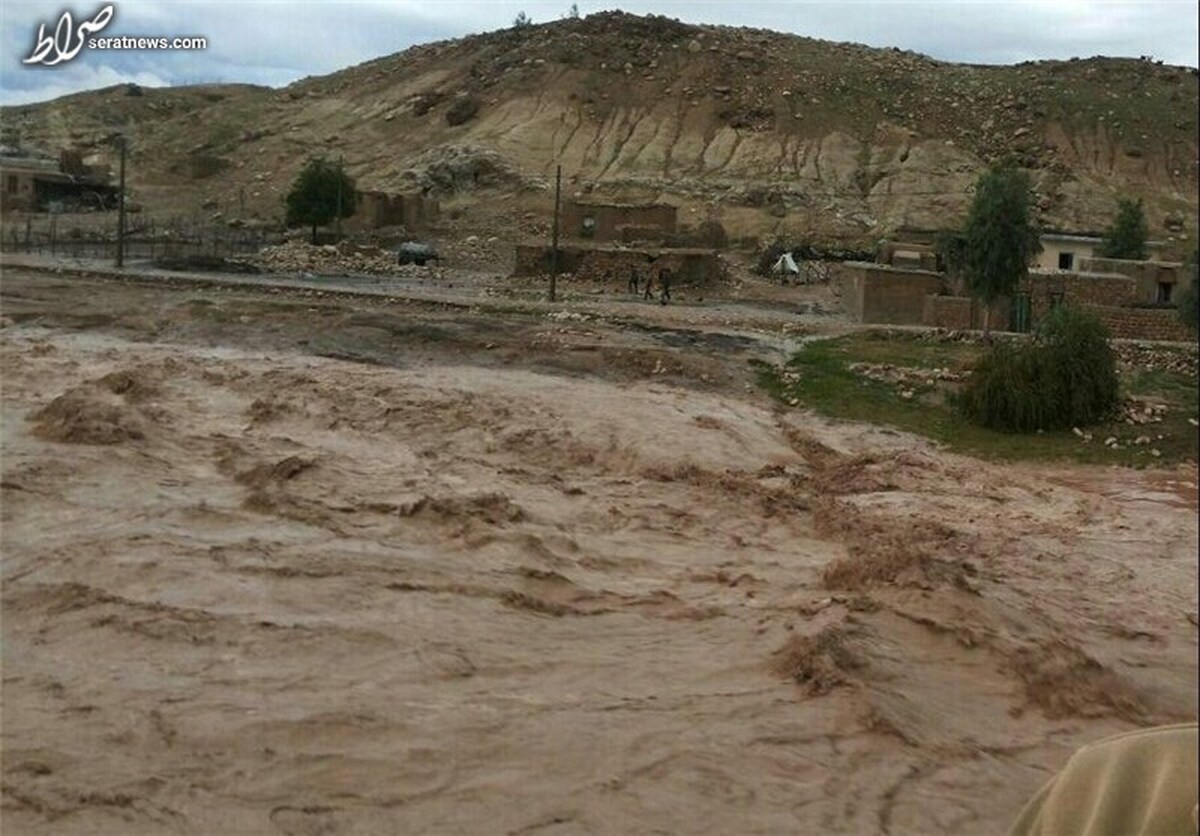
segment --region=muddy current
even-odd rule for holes
[[[576,361],[520,362],[532,339],[522,328],[490,332],[468,351],[450,350],[419,328],[380,337],[371,362],[313,353],[311,345],[235,337],[236,327],[173,292],[116,289],[5,304],[22,314],[0,331],[3,378],[3,813],[5,833],[849,833],[1002,833],[1025,800],[1084,742],[1131,728],[1196,718],[1196,472],[1001,465],[951,455],[909,436],[778,409],[713,356],[673,360],[676,345],[605,374]],[[564,353],[603,364],[624,338],[598,330]],[[107,305],[138,316],[79,320]]]

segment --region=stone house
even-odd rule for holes
[[[1039,269],[1050,270],[1068,270],[1083,269],[1080,261],[1094,258],[1103,242],[1102,234],[1087,232],[1068,232],[1048,230],[1041,233],[1040,240],[1043,248],[1036,265]],[[1148,241],[1147,248],[1152,258],[1164,248],[1162,242]]]
[[[107,177],[83,165],[80,154],[65,150],[58,160],[43,157],[23,156],[0,156],[0,207],[4,211],[44,211],[86,208],[110,209],[116,206],[117,188],[109,182]]]
[[[989,325],[996,330],[1029,331],[1057,305],[1071,304],[1095,313],[1109,328],[1114,337],[1136,339],[1190,341],[1193,337],[1179,321],[1174,305],[1144,301],[1150,292],[1149,279],[1139,277],[1139,269],[1154,279],[1156,293],[1161,262],[1115,262],[1111,260],[1094,260],[1084,263],[1109,270],[1031,270],[1014,298],[997,301],[988,314]],[[853,321],[875,324],[920,325],[957,330],[981,329],[985,320],[983,306],[943,273],[876,263],[845,262],[842,269],[841,290],[843,307]],[[1167,268],[1183,267],[1166,262]],[[1182,281],[1183,270],[1174,272]]]

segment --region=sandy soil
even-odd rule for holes
[[[1001,833],[1024,801],[1078,745],[1108,733],[1197,716],[1196,473],[997,466],[946,454],[901,434],[781,411],[750,390],[746,358],[778,348],[727,335],[489,314],[397,304],[144,287],[6,271],[0,351],[3,377],[3,813],[6,833]]]

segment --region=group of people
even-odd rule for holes
[[[665,305],[669,303],[671,298],[670,292],[671,288],[672,273],[669,267],[663,267],[657,270],[659,286],[659,298],[660,304]],[[629,292],[635,295],[639,293],[640,276],[636,266],[631,266],[628,281]],[[652,299],[653,271],[646,278],[643,294],[643,299]]]

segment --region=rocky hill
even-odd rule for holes
[[[902,225],[929,227],[954,223],[966,209],[969,185],[988,161],[1011,153],[1032,173],[1044,224],[1060,228],[1099,229],[1109,222],[1116,196],[1144,198],[1154,235],[1189,250],[1197,219],[1197,71],[1141,60],[1098,58],[989,67],[946,63],[908,52],[834,43],[758,30],[689,25],[663,18],[606,13],[421,46],[279,90],[234,86],[139,90],[112,88],[0,111],[7,141],[53,149],[73,144],[111,163],[106,137],[123,130],[131,136],[133,184],[141,201],[160,211],[274,218],[293,175],[309,154],[340,155],[362,188],[427,188],[463,211],[493,218],[547,207],[555,164],[562,164],[568,192],[670,200],[684,207],[683,219],[696,223],[717,216],[734,237],[806,236],[868,241]]]

